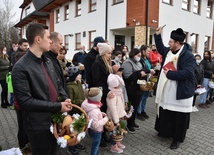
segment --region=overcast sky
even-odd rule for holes
[[[15,15],[13,19],[11,19],[15,22],[18,22],[20,19],[21,13],[21,9],[19,7],[23,2],[25,0],[6,0],[7,1],[11,1],[13,6],[12,11],[11,9],[11,14],[15,13]],[[4,7],[4,3],[3,3],[5,0],[0,0],[0,6],[1,8]]]

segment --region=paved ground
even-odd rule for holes
[[[207,109],[199,109],[200,111],[191,114],[191,119],[190,128],[187,133],[186,139],[180,146],[177,150],[170,150],[169,146],[171,142],[171,139],[166,139],[158,137],[157,133],[154,129],[155,118],[156,114],[155,110],[154,97],[148,99],[147,108],[147,112],[150,117],[148,120],[144,121],[137,120],[137,123],[142,127],[134,134],[127,134],[123,141],[126,146],[126,150],[125,148],[123,155],[214,155],[214,120],[213,122],[214,114],[214,105],[212,105]],[[17,126],[16,115],[14,110],[4,109],[0,108],[0,145],[2,145],[3,149],[8,149],[12,147],[17,147],[17,140],[16,136],[17,134]],[[80,152],[80,155],[85,155],[90,154],[90,140],[87,136],[81,143],[87,147],[87,152]],[[106,148],[100,148],[100,155],[110,155],[109,146]],[[65,153],[67,151],[60,151]]]

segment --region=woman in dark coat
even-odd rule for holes
[[[204,54],[204,58],[201,62],[202,66],[203,64],[204,72],[204,77],[203,81],[202,86],[203,87],[205,88],[207,92],[204,93],[200,95],[199,103],[199,107],[203,108],[207,108],[208,107],[206,103],[207,95],[209,91],[210,88],[209,88],[208,84],[210,80],[210,79],[214,77],[213,70],[211,63],[212,59],[211,61],[211,55],[210,51],[205,51]]]
[[[4,46],[0,46],[0,83],[2,88],[1,97],[1,107],[3,108],[7,108],[7,106],[11,106],[10,105],[8,101],[8,90],[6,80],[6,76],[9,71],[9,64],[8,55],[6,54],[6,50],[4,50],[5,48]]]
[[[137,85],[137,80],[146,77],[146,74],[144,70],[143,72],[142,64],[140,63],[141,57],[141,53],[139,49],[135,48],[131,50],[129,54],[129,58],[125,60],[123,64],[122,63],[122,68],[124,68],[123,73],[123,75],[125,83],[128,96],[129,100],[131,103],[134,109],[134,111],[132,115],[132,117],[127,120],[127,126],[128,130],[130,133],[134,133],[136,131],[134,130],[140,127],[135,123],[136,113],[137,115],[137,109],[139,105],[141,94],[142,96],[142,93],[138,84]]]

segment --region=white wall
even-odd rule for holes
[[[89,39],[88,32],[93,30],[97,30],[95,36],[101,36],[105,37],[105,14],[106,2],[101,0],[97,0],[97,7],[96,11],[89,13],[89,1],[82,1],[81,12],[81,16],[75,18],[75,1],[70,1],[59,8],[60,10],[60,23],[55,23],[55,31],[61,33],[64,37],[64,35],[73,34],[74,36],[69,38],[69,50],[67,56],[70,60],[76,52],[75,49],[75,33],[81,33],[81,40],[81,44],[85,45],[86,49],[90,48],[89,47]],[[166,24],[166,26],[162,35],[164,43],[167,47],[171,31],[176,29],[180,27],[190,35],[192,33],[199,34],[198,39],[198,48],[197,50],[200,54],[203,53],[204,47],[204,40],[205,36],[210,36],[210,41],[212,40],[213,28],[213,19],[206,18],[206,12],[207,0],[202,0],[201,11],[201,15],[194,14],[192,10],[188,11],[182,10],[182,0],[173,1],[173,6],[162,3],[162,0],[159,0],[160,5],[159,16],[159,20],[158,22],[159,26]],[[107,38],[110,44],[114,45],[114,34],[121,34],[126,36],[125,40],[125,44],[131,47],[131,37],[133,34],[133,30],[129,29],[126,29],[126,24],[127,0],[124,0],[124,2],[116,5],[112,5],[112,1],[109,0],[108,9],[108,34]],[[69,4],[69,20],[64,21],[64,6]],[[86,37],[83,37],[82,35],[85,30],[86,34]],[[193,8],[193,0],[191,0],[191,8]],[[189,37],[188,44],[191,40],[189,35]],[[210,49],[211,47],[211,41],[210,43]]]
[[[171,31],[176,29],[180,27],[182,29],[190,34],[193,33],[199,34],[198,43],[198,47],[197,52],[201,54],[203,53],[204,49],[204,40],[205,36],[210,36],[212,41],[213,27],[213,19],[210,19],[206,18],[206,16],[207,0],[202,0],[201,9],[201,14],[199,15],[193,13],[193,0],[191,0],[191,10],[189,11],[182,10],[182,1],[176,1],[178,0],[174,1],[173,2],[173,6],[165,4],[160,1],[159,22],[159,26],[166,24],[166,27],[165,27],[162,35],[163,39],[165,45],[168,45],[168,41],[170,36]],[[187,37],[189,38],[188,43],[192,42],[191,41],[191,37],[189,36]],[[210,43],[210,49],[211,47],[211,41]]]
[[[30,4],[25,7],[21,18],[22,18],[22,19],[26,17],[26,7],[27,9],[30,5],[29,11],[27,15],[27,16],[34,11],[35,11],[35,8],[32,2]]]
[[[96,11],[92,12],[89,13],[89,1],[82,1],[81,12],[81,16],[77,17],[75,17],[75,1],[70,2],[65,4],[61,7],[54,10],[60,9],[60,22],[58,23],[55,22],[55,28],[54,26],[55,31],[60,33],[63,35],[72,34],[74,35],[73,37],[69,37],[69,50],[67,55],[68,56],[66,57],[71,59],[76,52],[75,49],[75,33],[81,33],[81,44],[85,45],[86,49],[89,49],[89,31],[96,30],[95,36],[103,36],[104,39],[105,37],[105,14],[106,2],[104,1],[98,0],[97,3],[97,7]],[[110,30],[112,29],[125,28],[126,26],[126,8],[127,8],[126,4],[127,4],[126,0],[122,3],[116,5],[112,5],[112,2],[113,1],[109,0],[108,7],[108,34],[106,39],[109,40],[110,44],[114,45],[114,36],[111,32]],[[66,5],[69,4],[69,20],[64,21],[64,6]],[[85,30],[86,33],[86,37],[83,37],[82,34]],[[127,35],[130,32],[126,31]],[[125,41],[130,42],[128,39]]]
[[[75,49],[75,33],[81,33],[81,44],[85,46],[87,50],[89,46],[89,35],[88,31],[96,30],[96,36],[101,36],[105,37],[105,1],[97,1],[97,10],[93,12],[88,13],[89,11],[89,7],[88,9],[89,3],[88,5],[89,1],[82,1],[81,12],[81,16],[77,17],[75,17],[75,1],[73,1],[69,3],[69,20],[64,21],[64,7],[66,4],[61,7],[60,10],[60,23],[56,23],[54,28],[55,30],[63,35],[72,34],[74,35],[73,37],[69,37],[69,50],[67,56],[67,58],[71,59],[76,52]],[[86,37],[82,37],[84,36],[82,35],[85,30],[86,34]]]

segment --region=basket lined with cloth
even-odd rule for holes
[[[137,84],[139,84],[141,92],[142,91],[151,91],[152,90],[154,85],[155,85],[155,82],[143,80],[139,80],[138,79]]]
[[[71,106],[80,110],[82,113],[81,115],[77,114],[71,115],[73,116],[69,115],[64,116],[63,121],[64,122],[60,123],[54,122],[53,127],[53,133],[56,139],[57,139],[57,143],[62,147],[71,146],[77,145],[85,136],[89,121],[88,116],[84,110],[80,107],[76,105],[72,104]]]

